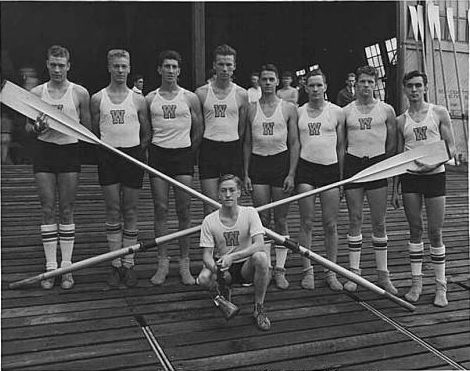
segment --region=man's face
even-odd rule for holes
[[[235,58],[233,55],[216,55],[215,61],[213,63],[213,67],[216,74],[216,78],[220,80],[228,80],[232,77],[235,70],[236,69]]]
[[[346,79],[346,84],[349,88],[353,88],[356,82],[356,78],[353,76],[349,76],[347,80]]]
[[[375,77],[370,75],[365,74],[361,74],[358,78],[356,85],[357,93],[358,96],[367,97],[373,97],[373,93],[376,86],[376,84]]]
[[[293,81],[292,77],[288,76],[286,77],[282,77],[282,82],[284,87],[288,87],[291,86],[291,85]]]
[[[159,73],[162,77],[162,81],[172,82],[176,82],[178,77],[180,73],[180,69],[178,61],[173,59],[164,59],[161,66],[158,67],[158,71]]]
[[[126,83],[128,75],[130,72],[130,63],[128,58],[122,57],[114,57],[109,63],[108,68],[111,78],[111,80],[120,83]]]
[[[260,83],[261,89],[263,94],[268,93],[275,93],[276,89],[279,83],[278,77],[277,77],[275,72],[273,71],[262,71],[260,77]]]
[[[314,101],[315,100],[323,100],[324,98],[324,94],[327,88],[322,76],[318,74],[318,76],[310,76],[305,86],[305,91],[306,91],[308,95],[310,100]]]
[[[252,75],[251,78],[251,83],[252,87],[257,88],[259,85],[259,77],[255,75]]]
[[[424,99],[424,95],[427,90],[427,86],[425,85],[422,77],[420,76],[416,76],[407,81],[406,82],[404,87],[405,93],[405,94],[410,102],[417,102]]]
[[[144,82],[145,81],[141,78],[142,79],[138,79],[135,83],[135,87],[140,90],[143,90]]]
[[[66,57],[59,57],[49,56],[48,60],[46,61],[46,65],[49,73],[50,79],[56,82],[60,82],[65,81],[67,77],[67,73],[70,68],[70,64]]]
[[[231,179],[222,182],[219,186],[219,192],[218,190],[219,199],[223,206],[232,207],[237,205],[238,199],[241,195],[241,191],[238,186],[235,180]]]

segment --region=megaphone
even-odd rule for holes
[[[226,299],[225,297],[219,294],[213,298],[213,302],[222,313],[224,317],[227,321],[234,317],[239,311],[239,307],[234,304]]]

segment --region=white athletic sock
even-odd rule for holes
[[[275,245],[276,262],[275,266],[278,268],[284,268],[286,262],[288,251],[288,250],[285,246],[281,245]],[[288,239],[290,236],[286,235],[282,237],[284,237]]]
[[[445,246],[439,247],[432,247],[432,245],[430,249],[431,251],[431,260],[432,262],[436,280],[443,281],[441,282],[446,282],[445,271]]]
[[[409,242],[408,245],[410,261],[411,269],[412,276],[421,276],[422,274],[422,267],[424,247],[424,243],[423,242],[417,243],[413,243]]]
[[[132,230],[124,229],[123,232],[123,248],[138,244],[137,243],[138,237],[138,230]],[[134,255],[136,254],[127,254],[129,255],[125,255],[122,259],[122,264],[127,268],[134,266]]]
[[[41,232],[41,236],[46,260],[46,270],[53,270],[57,269],[58,264],[57,263],[57,251],[58,235],[58,231],[57,224],[51,224],[47,225],[40,225]]]
[[[387,243],[388,239],[387,236],[383,237],[377,237],[373,235],[372,236],[372,241],[375,254],[376,264],[376,269],[382,271],[387,271]]]
[[[106,235],[110,251],[114,251],[119,250],[122,246],[122,229],[120,223],[112,224],[106,223]],[[112,260],[111,265],[118,268],[122,266],[121,258],[117,258]]]
[[[347,235],[348,242],[349,258],[349,262],[350,268],[352,268],[358,270],[360,269],[360,262],[362,243],[362,234],[361,234],[357,236],[353,236]]]
[[[75,224],[69,224],[65,225],[63,224],[59,224],[59,237],[61,254],[62,258],[62,262],[72,262],[72,256],[74,244],[75,232]]]

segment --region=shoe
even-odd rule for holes
[[[194,285],[196,281],[195,280],[191,273],[190,268],[190,261],[189,257],[185,257],[187,258],[181,258],[179,264],[179,271],[183,285]]]
[[[344,289],[349,292],[356,292],[357,290],[357,285],[355,282],[351,281],[347,281],[344,285]],[[350,271],[360,276],[361,275],[361,271],[360,269],[350,268]]]
[[[388,271],[377,270],[378,276],[377,285],[382,288],[386,291],[394,295],[398,294],[398,290],[395,288],[390,280]]]
[[[63,274],[62,277],[61,287],[66,290],[71,289],[74,285],[74,280],[72,274],[73,273],[65,273],[67,274]]]
[[[405,299],[410,302],[414,303],[417,302],[422,291],[422,276],[420,275],[412,275],[412,285],[408,293],[405,294]]]
[[[153,285],[160,285],[164,283],[169,272],[169,258],[165,257],[166,258],[159,258],[157,271],[154,275],[150,280]]]
[[[264,310],[263,304],[255,304],[254,316],[254,320],[258,329],[263,330],[261,331],[266,331],[270,330],[271,326],[271,323],[265,311]]]
[[[301,282],[301,287],[308,290],[314,290],[315,287],[314,282],[314,271],[312,266],[311,266],[304,271],[304,276]]]
[[[117,268],[119,267],[112,266],[111,269],[111,271],[109,275],[107,280],[107,284],[112,287],[117,287],[120,285],[121,279],[121,267]]]
[[[53,288],[55,283],[55,277],[52,277],[41,281],[41,287],[44,289],[49,290]]]
[[[277,287],[284,290],[288,288],[289,287],[289,283],[286,279],[285,277],[286,269],[281,267],[275,267],[274,270],[274,279]]]
[[[327,284],[332,291],[341,291],[343,290],[343,286],[338,280],[335,272],[329,271],[328,271],[326,275],[326,280]]]
[[[435,296],[434,305],[438,307],[445,307],[449,304],[448,303],[446,296],[447,286],[445,281],[437,280],[436,278],[436,292]]]
[[[136,271],[134,270],[134,266],[129,266],[131,267],[122,267],[123,273],[123,277],[122,279],[124,284],[128,287],[133,287],[137,285],[138,281],[138,279]]]

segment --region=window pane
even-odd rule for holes
[[[367,47],[365,49],[366,54],[366,58],[369,59],[371,56],[370,49],[371,48]]]

